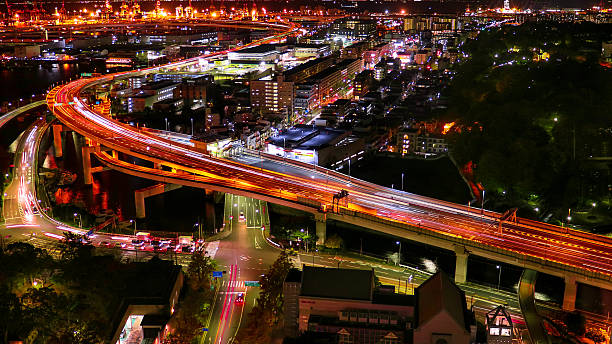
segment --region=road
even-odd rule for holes
[[[161,170],[153,171],[139,166],[130,167],[152,178],[156,176],[160,178],[172,177],[203,185],[243,191],[257,198],[273,198],[299,204],[301,199],[324,204],[331,208],[333,195],[344,189],[350,194],[346,209],[392,221],[404,223],[451,238],[456,237],[466,239],[498,249],[538,258],[573,267],[577,272],[590,271],[599,274],[609,280],[612,275],[612,239],[537,222],[519,219],[519,223],[506,222],[499,231],[497,221],[499,214],[480,210],[387,188],[336,174],[332,176],[325,170],[311,171],[310,178],[286,173],[279,173],[249,165],[210,156],[191,147],[172,142],[102,116],[94,112],[80,97],[82,90],[100,82],[105,82],[112,78],[107,76],[100,80],[78,80],[55,89],[49,93],[48,104],[58,118],[70,128],[102,145],[143,159],[152,160],[186,173],[169,172]]]
[[[251,198],[226,194],[224,218],[227,229],[232,233],[225,239],[220,241],[214,257],[220,263],[220,269],[227,272],[218,282],[219,292],[215,297],[210,323],[203,343],[221,343],[223,338],[229,343],[255,304],[259,288],[245,288],[244,281],[257,281],[279,255],[280,249],[267,239],[259,224],[267,221],[267,216],[262,216],[265,212],[265,203]],[[431,273],[411,268],[394,267],[385,264],[375,263],[365,258],[348,258],[326,254],[322,255],[315,251],[311,253],[300,252],[293,260],[296,267],[304,265],[332,268],[374,269],[377,276],[382,284],[395,286],[398,292],[412,294],[415,287],[430,277]],[[508,304],[516,324],[523,324],[515,294],[473,284],[462,285],[468,298],[468,303],[481,316],[500,304]],[[238,293],[245,293],[245,305],[235,305],[235,298]],[[232,267],[236,267],[235,273],[231,273]],[[239,215],[244,213],[244,218]]]
[[[38,120],[23,133],[18,141],[15,156],[15,167],[11,182],[5,190],[3,213],[6,222],[0,226],[0,234],[5,244],[14,241],[26,241],[38,247],[48,249],[51,254],[57,255],[57,242],[64,238],[63,234],[69,232],[84,235],[88,230],[65,224],[50,217],[45,211],[51,206],[45,203],[46,197],[37,197],[37,156],[39,149],[39,143],[48,127],[43,120]],[[121,261],[138,261],[145,260],[157,255],[165,259],[173,260],[180,265],[187,266],[190,261],[190,254],[172,251],[166,252],[154,251],[152,247],[145,246],[141,249],[134,247],[131,241],[136,237],[100,233],[96,233],[90,236],[91,243],[103,252],[118,256]],[[25,112],[31,108],[22,107]]]
[[[244,281],[257,281],[278,256],[279,250],[267,240],[261,227],[269,224],[267,204],[261,201],[241,196],[226,194],[224,222],[231,233],[225,240],[207,243],[206,252],[219,261],[222,269],[229,272],[219,283],[219,293],[216,298],[208,339],[212,343],[213,334],[222,342],[232,338],[243,321],[254,305],[259,288],[245,288]],[[36,197],[35,180],[36,153],[38,149],[38,141],[47,127],[38,121],[22,135],[17,148],[15,173],[13,181],[7,190],[7,206],[4,210],[9,223],[2,230],[16,240],[25,240],[37,246],[48,249],[51,254],[58,255],[57,241],[49,238],[61,238],[61,234],[66,231],[79,231],[79,229],[67,226],[47,217],[41,209]],[[297,267],[303,264],[327,267],[338,267],[365,269],[374,268],[377,276],[383,284],[398,286],[398,291],[411,292],[413,287],[422,283],[431,274],[410,268],[397,268],[360,259],[336,257],[316,253],[300,253],[295,261]],[[91,239],[94,245],[99,247],[102,242],[119,243],[127,242],[126,249],[97,248],[100,250],[117,256],[123,261],[143,260],[158,255],[162,258],[174,260],[180,265],[187,266],[190,260],[190,255],[137,250],[130,247],[131,237],[97,234]],[[476,310],[484,313],[500,303],[509,303],[514,314],[519,314],[518,307],[514,295],[467,283],[462,286]],[[240,292],[246,292],[245,305],[235,305],[235,295]],[[519,317],[515,319],[520,323]]]
[[[218,261],[221,271],[225,271],[224,277],[215,281],[219,287],[214,301],[211,320],[202,343],[231,343],[241,325],[255,304],[259,287],[245,287],[245,281],[259,281],[260,277],[277,258],[280,252],[269,244],[263,234],[262,225],[269,223],[266,203],[246,197],[226,194],[224,216],[225,230],[232,232],[229,236],[218,243],[218,248],[214,257]],[[239,293],[244,293],[244,304],[236,304],[236,298]]]

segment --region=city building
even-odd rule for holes
[[[348,39],[365,38],[369,37],[376,32],[376,21],[368,19],[352,18],[351,17],[347,18],[346,17],[335,20],[332,24],[330,30],[330,34]]]
[[[352,136],[350,132],[343,130],[309,126],[311,125],[297,125],[286,130],[275,136],[268,139],[266,146],[267,153],[307,163],[323,166],[336,166],[350,160],[355,160],[363,158],[365,146],[364,139]]]
[[[145,111],[143,110],[148,107],[152,108],[155,103],[164,101],[174,99],[176,95],[178,84],[168,81],[159,81],[155,82],[142,84],[139,89],[135,89],[125,94],[127,101],[127,111],[128,113]]]
[[[228,59],[233,63],[239,63],[254,64],[267,63],[272,64],[278,61],[287,59],[291,55],[291,51],[288,45],[284,44],[262,44],[256,46],[245,48],[236,51],[228,52]]]
[[[513,323],[510,314],[506,311],[505,307],[500,305],[486,314],[487,341],[488,344],[511,344],[513,341]]]
[[[344,58],[363,58],[365,53],[370,47],[371,45],[369,41],[365,40],[364,41],[360,41],[352,44],[344,48],[341,55]]]
[[[180,85],[181,97],[184,99],[189,100],[193,102],[198,101],[206,101],[207,88],[211,82],[209,76],[205,75],[199,75],[196,77],[188,78],[184,78]]]
[[[401,152],[402,156],[411,155],[420,155],[424,156],[444,154],[448,153],[448,145],[443,135],[433,133],[423,129],[412,127],[408,128],[401,128],[398,133],[397,140],[398,151]]]
[[[360,100],[364,95],[368,93],[373,82],[373,72],[370,70],[365,70],[360,73],[356,75],[353,83],[353,95],[356,100]]]
[[[391,56],[393,52],[393,45],[390,43],[380,43],[369,49],[364,52],[363,56],[365,67],[368,69],[372,69],[374,65],[375,65],[380,61],[385,58]]]
[[[179,297],[184,281],[184,275],[180,266],[174,265],[172,261],[159,260],[143,263],[132,263],[126,272],[125,286],[122,290],[122,298],[112,320],[113,330],[109,343],[126,343],[128,338],[141,339],[137,342],[148,343],[160,342],[168,333],[173,331],[174,327],[172,316],[179,301]]]
[[[309,77],[318,73],[333,65],[334,61],[333,57],[327,56],[328,57],[323,57],[309,61],[288,70],[284,72],[284,79],[288,81],[292,81],[298,83],[303,81]]]
[[[326,44],[298,44],[294,46],[293,51],[294,57],[298,58],[321,57],[329,55],[331,52],[330,46]]]
[[[310,113],[314,110],[319,107],[318,96],[318,85],[314,83],[300,83],[295,86],[294,105],[294,110],[301,114],[306,114]]]
[[[356,75],[363,70],[363,64],[361,59],[344,59],[335,65],[324,70],[308,78],[305,82],[311,84],[316,84],[318,92],[317,97],[317,101],[321,106],[340,97],[345,93],[352,89],[352,82]]]
[[[416,298],[416,309],[414,315],[414,322],[413,343],[452,344],[468,344],[472,342],[476,332],[473,315],[467,308],[464,292],[443,272],[438,272],[418,287],[415,292]]]
[[[41,55],[41,46],[39,45],[16,45],[14,48],[14,57],[19,58],[30,58],[37,57]]]
[[[414,310],[414,297],[376,290],[374,283],[375,278],[373,270],[338,269],[304,266],[302,271],[292,270],[288,275],[283,286],[284,300],[285,333],[292,336],[308,331],[319,335],[330,334],[337,338],[337,343],[367,344],[382,343],[396,344],[407,343]]]
[[[294,83],[291,81],[285,81],[283,76],[280,75],[273,79],[255,80],[250,82],[250,96],[252,108],[256,111],[260,111],[263,113],[280,113],[278,112],[292,113],[293,109],[294,95]]]
[[[333,126],[343,121],[345,116],[350,108],[351,102],[349,99],[339,99],[325,106],[322,110],[322,112],[317,121],[321,120],[325,121],[324,126]]]

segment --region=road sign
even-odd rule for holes
[[[207,332],[208,330],[208,328],[202,328],[202,332]]]
[[[260,285],[259,281],[245,281],[245,286],[255,287],[259,287]]]
[[[223,275],[223,271],[213,271],[213,278],[221,278]]]

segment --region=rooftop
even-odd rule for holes
[[[263,44],[255,46],[241,49],[235,52],[238,53],[244,54],[247,53],[260,53],[271,52],[276,51],[276,45],[272,44]]]
[[[318,149],[332,143],[336,139],[340,136],[346,134],[346,131],[337,129],[315,127],[308,125],[297,125],[276,136],[269,139],[270,143],[278,147],[301,149]]]
[[[302,275],[301,296],[305,296],[325,298],[371,301],[374,287],[374,274],[373,270],[339,269],[304,266]]]
[[[162,80],[160,81],[147,83],[142,85],[141,89],[153,90],[157,90],[173,86],[177,86],[178,84],[172,81],[168,80]]]
[[[465,316],[467,311],[464,292],[454,283],[446,273],[440,271],[432,276],[417,288],[415,294],[417,298],[417,312],[415,312],[417,319],[417,326],[425,323],[442,311],[446,311],[453,320],[460,326],[469,330],[469,323]]]

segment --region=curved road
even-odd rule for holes
[[[350,196],[347,208],[391,220],[410,224],[450,236],[463,238],[506,250],[555,262],[607,276],[612,276],[612,239],[564,229],[546,224],[520,219],[518,223],[504,223],[502,232],[498,230],[496,219],[499,215],[491,212],[480,213],[467,207],[394,190],[368,183],[345,178],[331,178],[325,174],[312,172],[311,178],[275,172],[210,156],[187,146],[157,137],[100,115],[90,108],[81,97],[81,93],[89,87],[106,82],[116,77],[125,77],[130,73],[121,73],[103,77],[75,81],[52,90],[48,96],[48,105],[59,119],[70,128],[100,144],[127,154],[158,162],[188,173],[174,173],[178,177],[188,179],[204,178],[217,185],[222,185],[249,192],[255,197],[274,197],[292,202],[298,202],[300,198],[331,205],[333,195],[343,189],[348,190]],[[258,44],[273,41],[292,33],[295,27],[289,25],[283,34],[253,43]],[[162,68],[178,68],[198,60],[192,59],[168,65]],[[213,58],[222,53],[216,53],[201,58]],[[133,72],[142,74],[153,69]]]

